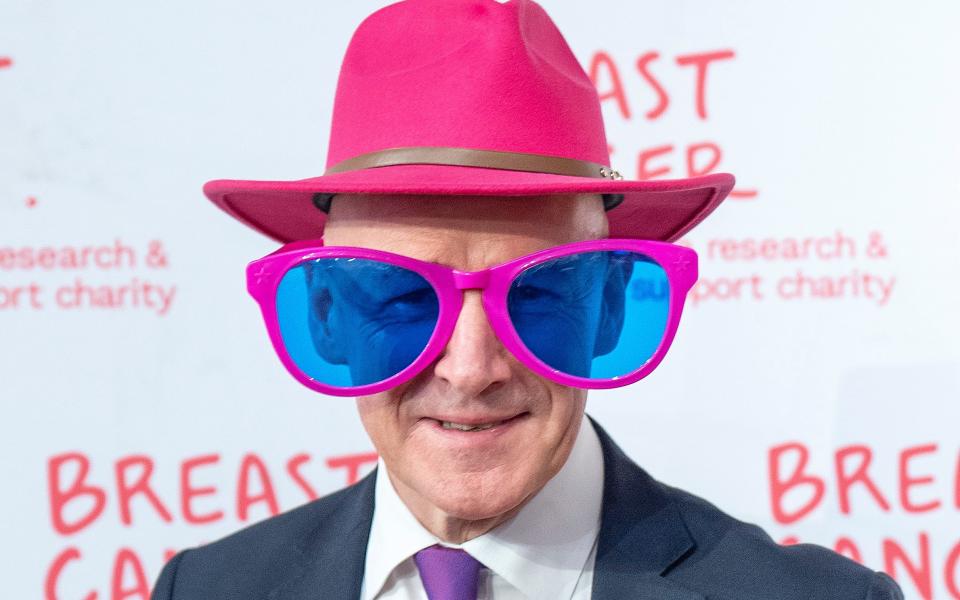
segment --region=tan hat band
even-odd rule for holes
[[[596,163],[562,157],[534,154],[452,147],[401,147],[366,153],[337,163],[326,170],[325,175],[347,171],[388,166],[410,164],[431,164],[488,168],[618,180],[623,178],[620,173],[606,166]]]

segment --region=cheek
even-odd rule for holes
[[[538,473],[542,485],[559,471],[565,462],[576,439],[584,412],[587,390],[564,388],[554,388],[552,392],[548,415],[544,416],[540,425],[542,432],[527,448],[529,455],[529,471]]]
[[[553,453],[553,462],[558,470],[575,440],[584,413],[587,390],[567,388],[561,388],[554,391],[552,395],[553,400],[549,408],[550,414],[544,419],[545,437],[541,440],[545,452]],[[559,460],[560,465],[555,464]]]
[[[359,416],[366,432],[378,453],[388,459],[397,454],[402,446],[405,435],[398,412],[398,401],[393,399],[389,391],[378,394],[357,397],[356,401]]]

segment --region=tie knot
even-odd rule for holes
[[[476,600],[479,571],[484,566],[464,550],[434,545],[417,552],[414,557],[429,600]]]

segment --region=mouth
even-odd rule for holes
[[[424,417],[420,419],[433,428],[443,433],[459,437],[464,436],[483,436],[485,432],[491,435],[501,433],[513,427],[528,417],[530,412],[523,412],[511,416],[503,417],[484,417],[472,418],[442,415],[435,417]]]
[[[496,426],[499,426],[517,417],[510,417],[512,418],[498,420],[484,423],[476,424],[462,423],[444,420],[437,420],[440,422],[442,429],[452,429],[460,431],[480,431],[490,429]]]

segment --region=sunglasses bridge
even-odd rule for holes
[[[489,268],[481,271],[471,272],[453,270],[453,279],[455,287],[459,290],[474,289],[482,289],[488,286],[490,275]]]

